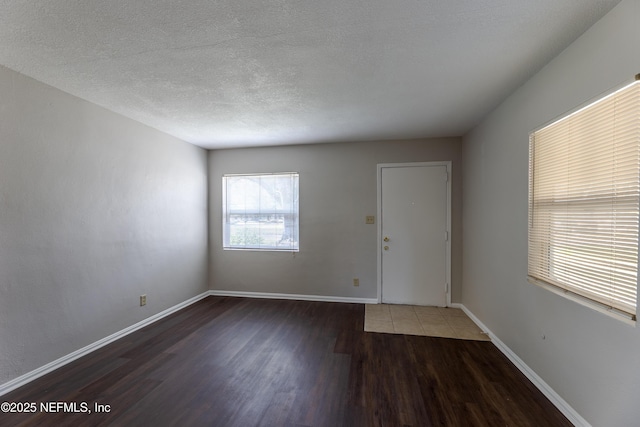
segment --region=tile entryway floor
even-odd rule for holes
[[[489,336],[480,329],[461,309],[424,306],[394,305],[382,304],[366,304],[365,309],[365,325],[364,330],[368,332],[376,332],[439,337],[473,340],[490,341]]]

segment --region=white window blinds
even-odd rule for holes
[[[530,135],[528,276],[532,281],[559,288],[564,292],[586,299],[604,309],[635,320],[637,295],[640,143],[640,80],[535,132]]]
[[[296,173],[277,173],[273,174],[231,175],[223,175],[223,249],[241,249],[283,251],[299,251],[299,206],[298,199],[299,187],[298,182],[300,176]]]

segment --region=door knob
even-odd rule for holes
[[[389,250],[389,246],[384,246],[384,250],[387,251]]]
[[[383,241],[384,239],[384,242],[389,242],[390,239],[388,237],[384,237]]]

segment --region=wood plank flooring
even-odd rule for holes
[[[0,398],[2,402],[36,402],[39,411],[32,414],[0,413],[0,426],[332,426],[536,426],[571,426],[570,422],[489,342],[364,332],[364,306],[357,304],[209,297],[103,348]],[[93,413],[40,412],[40,402],[76,403],[79,411],[83,401]],[[94,413],[95,403],[109,406],[109,412]]]

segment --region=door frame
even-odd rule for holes
[[[445,282],[446,306],[451,306],[451,201],[451,191],[452,187],[451,183],[452,179],[451,174],[451,161],[437,161],[435,162],[419,162],[397,163],[382,163],[377,165],[377,213],[378,217],[377,236],[377,301],[379,305],[382,301],[382,247],[383,243],[382,230],[382,224],[383,220],[382,211],[382,168],[403,167],[446,166],[446,198],[446,233],[447,233],[445,262],[446,284]]]

